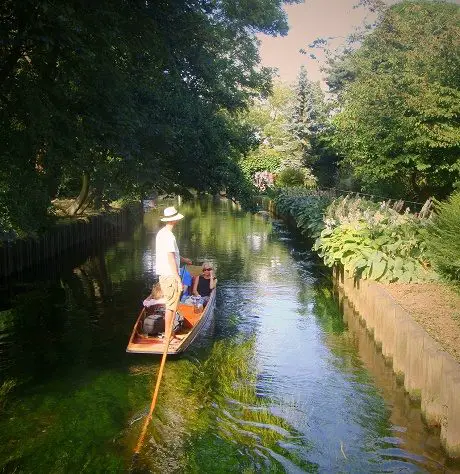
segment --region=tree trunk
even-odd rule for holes
[[[83,205],[84,205],[88,198],[89,190],[89,176],[87,172],[84,172],[82,178],[82,185],[80,193],[76,200],[73,202],[67,210],[67,213],[73,217]]]
[[[77,212],[77,214],[83,214],[88,207],[92,204],[94,205],[94,193],[95,193],[94,189],[90,189],[87,196],[86,200],[84,201],[80,207]]]

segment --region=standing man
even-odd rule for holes
[[[174,227],[184,216],[177,211],[174,207],[169,207],[164,210],[164,217],[160,219],[167,224],[157,233],[156,240],[156,272],[159,276],[160,285],[164,296],[166,309],[165,316],[165,332],[168,341],[171,334],[174,312],[177,307],[178,302],[182,289],[182,283],[179,271],[181,261],[187,264],[192,264],[191,259],[180,257],[178,246],[173,231]]]

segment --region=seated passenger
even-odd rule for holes
[[[195,279],[192,292],[194,296],[200,297],[198,304],[199,305],[205,306],[213,289],[216,287],[217,281],[216,277],[214,275],[212,265],[208,262],[204,262],[202,268],[202,273]]]

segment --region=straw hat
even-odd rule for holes
[[[165,208],[163,213],[164,217],[160,219],[161,221],[165,222],[169,222],[179,220],[183,218],[184,216],[178,212],[175,208],[176,207],[169,207]]]

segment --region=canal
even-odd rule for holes
[[[333,291],[329,273],[305,243],[266,213],[247,214],[229,201],[202,200],[180,206],[186,217],[178,226],[176,233],[181,253],[199,263],[206,259],[214,264],[219,281],[217,304],[212,327],[183,357],[168,361],[158,404],[140,457],[132,464],[132,454],[148,407],[158,365],[155,357],[125,353],[126,344],[142,303],[154,280],[154,236],[159,227],[158,210],[147,211],[129,238],[107,247],[102,246],[83,259],[63,261],[10,279],[0,287],[0,472],[34,473],[115,472],[193,473],[400,472],[460,472],[458,468],[448,465],[440,448],[438,434],[425,430],[418,407],[411,405],[362,326],[344,301],[340,304]]]

